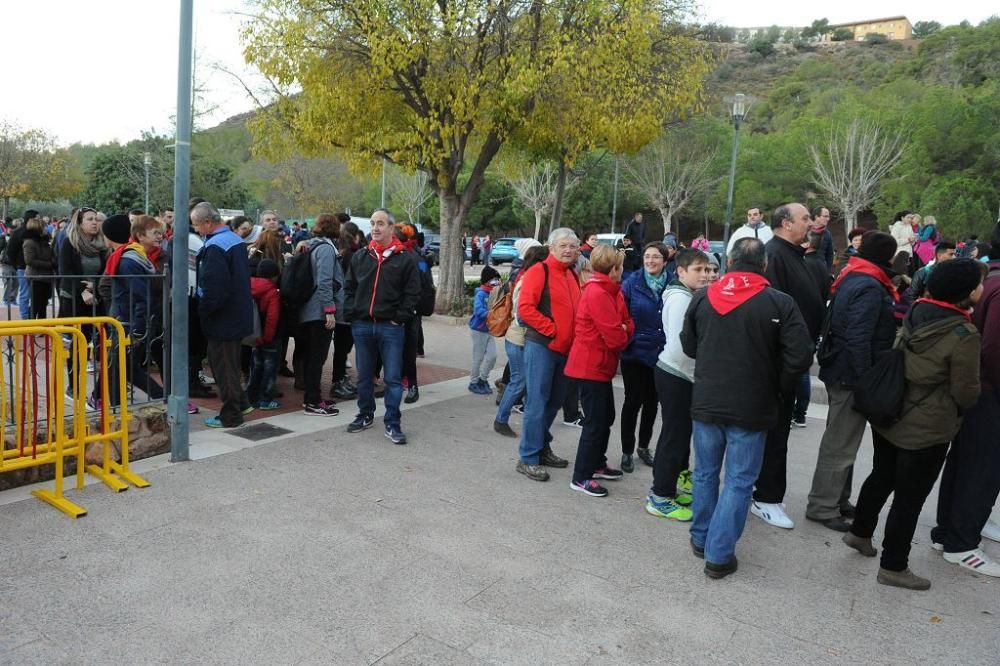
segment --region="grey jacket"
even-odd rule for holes
[[[299,323],[325,320],[325,309],[335,307],[338,313],[344,308],[344,278],[338,257],[338,251],[332,240],[325,238],[314,238],[309,241],[310,258],[313,277],[316,288],[309,300],[300,308]]]

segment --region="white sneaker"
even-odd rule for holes
[[[982,550],[978,548],[973,550],[959,553],[944,553],[944,558],[947,562],[959,565],[961,567],[980,574],[993,577],[1000,577],[1000,564],[991,560],[987,554]]]
[[[993,520],[989,520],[982,530],[981,535],[986,538],[995,541],[1000,542],[1000,524]]]
[[[207,375],[203,371],[199,371],[198,376],[201,383],[207,386],[216,384],[215,379]]]
[[[761,503],[753,501],[750,508],[751,513],[760,518],[765,522],[773,526],[785,529],[790,529],[794,528],[794,522],[789,518],[785,512],[784,505],[775,503]]]

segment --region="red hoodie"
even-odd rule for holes
[[[518,305],[518,316],[529,329],[526,334],[526,339],[546,344],[550,350],[563,355],[568,354],[572,345],[576,312],[581,290],[576,276],[567,265],[550,255],[541,263],[534,265],[520,278],[521,284]],[[548,282],[549,312],[543,312],[539,309],[547,278]]]
[[[618,367],[620,352],[626,348],[634,332],[634,326],[619,285],[606,275],[596,272],[584,287],[578,308],[575,323],[575,334],[564,373],[569,377],[610,383],[615,375]]]
[[[251,293],[262,319],[261,336],[257,342],[257,347],[274,341],[280,317],[280,299],[278,287],[269,278],[251,277],[250,281]]]

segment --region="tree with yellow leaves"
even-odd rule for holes
[[[279,95],[251,124],[256,150],[275,158],[296,150],[320,155],[339,148],[359,167],[366,168],[383,156],[408,171],[423,170],[440,200],[442,244],[438,307],[445,308],[460,295],[463,285],[461,244],[464,220],[483,185],[486,171],[504,144],[513,137],[528,147],[558,145],[567,164],[590,145],[604,144],[616,150],[636,150],[654,137],[665,119],[695,105],[708,64],[703,46],[672,27],[687,9],[687,0],[257,0],[257,13],[244,29],[245,58],[270,80]]]
[[[0,126],[0,198],[2,202],[2,218],[8,215],[10,199],[14,198],[53,201],[64,199],[78,192],[82,187],[82,179],[76,159],[65,150],[57,148],[53,139],[40,129],[25,129],[4,121]]]

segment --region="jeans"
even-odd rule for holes
[[[794,396],[782,396],[778,408],[778,418],[777,425],[767,432],[763,461],[752,498],[758,502],[779,504],[783,502],[786,489],[787,453],[788,439],[790,434],[792,413],[794,406]]]
[[[509,380],[503,394],[495,420],[499,423],[508,423],[512,408],[523,395],[525,390],[524,365],[524,347],[505,340],[505,347],[510,373]]]
[[[242,411],[250,406],[243,388],[240,368],[241,340],[223,340],[207,339],[207,354],[222,404],[218,418],[224,427],[236,427],[244,422]]]
[[[276,340],[268,344],[253,348],[251,354],[251,364],[249,378],[246,392],[248,400],[253,404],[269,402],[274,401],[275,385],[277,376],[279,348]]]
[[[611,382],[604,382],[581,379],[577,379],[580,397],[586,417],[583,422],[574,468],[573,482],[581,482],[591,479],[595,471],[607,464],[606,454],[612,425],[615,418],[613,390]]]
[[[359,414],[373,416],[375,410],[374,381],[376,362],[381,359],[383,371],[385,415],[384,420],[385,425],[399,427],[401,419],[400,408],[402,397],[401,373],[405,340],[405,326],[383,321],[364,320],[352,322],[352,333],[355,345],[357,364],[357,382]]]
[[[470,376],[470,382],[484,381],[488,383],[489,375],[496,363],[496,347],[492,336],[487,332],[469,329],[472,342],[472,362]]]
[[[921,509],[943,466],[948,450],[948,443],[936,444],[920,450],[908,450],[897,447],[875,430],[873,436],[874,444],[873,469],[860,491],[851,533],[861,538],[871,538],[877,524],[879,514],[892,493],[893,501],[886,520],[880,565],[887,570],[901,572],[908,568],[908,556]]]
[[[811,376],[808,371],[801,376],[796,388],[794,408],[793,409],[793,418],[798,421],[803,421],[805,420],[811,397]]]
[[[658,402],[653,368],[639,362],[621,362],[621,369],[625,391],[621,419],[621,438],[623,454],[633,454],[636,447],[636,424],[639,420],[639,429],[638,444],[639,448],[648,448],[652,435],[657,415]]]
[[[662,419],[662,427],[656,447],[654,460],[652,493],[661,497],[676,497],[678,475],[684,470],[689,468],[690,446],[692,431],[692,421],[690,413],[692,400],[693,383],[657,367],[654,371],[655,386],[661,407]]]
[[[822,437],[806,511],[808,517],[818,520],[832,519],[841,516],[840,508],[848,503],[851,492],[854,462],[867,425],[865,417],[854,409],[853,391],[833,384],[827,384],[829,408],[825,431]]]
[[[527,389],[521,439],[519,443],[519,457],[524,464],[538,465],[541,452],[552,442],[552,436],[549,431],[556,415],[562,405],[565,394],[567,381],[564,373],[567,357],[552,351],[542,344],[528,340],[524,347],[525,370],[524,375]]]
[[[26,320],[30,318],[30,297],[29,282],[25,275],[25,268],[18,268],[16,272],[18,283],[17,303],[19,308],[20,318]]]
[[[706,562],[725,564],[733,558],[736,544],[743,532],[750,505],[752,488],[761,468],[767,431],[752,431],[734,426],[714,424],[693,420],[695,463],[693,478],[693,518],[690,530],[692,542],[704,548]],[[720,473],[725,457],[725,483],[720,495]]]
[[[937,525],[931,532],[933,541],[944,545],[944,552],[957,553],[975,549],[979,544],[982,530],[989,518],[1000,491],[1000,439],[997,435],[997,425],[1000,421],[1000,390],[984,387],[976,405],[965,413],[962,426],[953,443],[944,468],[938,494]]]

